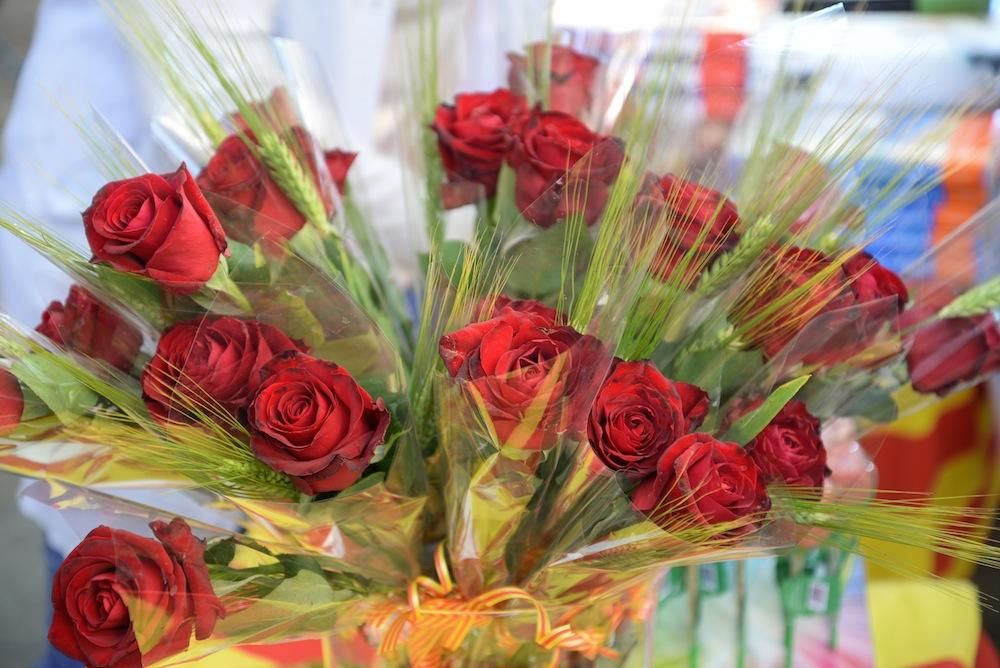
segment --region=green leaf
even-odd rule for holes
[[[234,539],[222,539],[209,545],[205,551],[204,556],[206,564],[212,564],[224,566],[228,565],[234,559],[236,546]]]
[[[575,257],[571,258],[571,267],[575,273],[582,272],[590,255],[593,242],[587,227],[580,225],[570,225],[564,219],[537,235],[518,244],[511,249],[512,268],[506,290],[523,296],[534,297],[545,297],[556,293],[562,288],[562,278],[559,269],[564,249],[567,245],[567,235],[571,230],[580,237],[569,245],[576,249]]]
[[[238,284],[247,285],[267,285],[270,280],[269,264],[258,243],[253,246],[230,240],[228,242],[230,253],[228,260],[229,275],[232,280]]]
[[[373,330],[359,335],[340,338],[326,341],[314,346],[312,353],[316,357],[330,361],[342,366],[355,376],[361,376],[367,372],[379,361],[379,357],[382,351],[378,337]]]
[[[216,271],[202,289],[191,296],[193,300],[208,311],[219,314],[238,316],[253,313],[253,309],[246,297],[230,276],[229,266],[226,258],[220,256]]]
[[[808,374],[787,382],[776,389],[769,396],[759,407],[742,417],[728,430],[723,439],[745,445],[760,433],[809,380],[810,375]]]
[[[124,272],[119,271],[105,265],[94,265],[100,285],[106,293],[114,297],[159,330],[163,329],[170,323],[162,308],[164,301],[162,289],[149,279]]]
[[[11,365],[11,372],[66,425],[78,417],[89,412],[99,401],[98,395],[89,388],[81,383],[54,360],[44,353],[36,353],[18,359]]]
[[[680,355],[670,372],[666,375],[673,380],[695,385],[703,390],[714,399],[718,399],[722,382],[724,365],[724,356],[730,354],[723,350],[706,350]]]
[[[318,351],[326,344],[323,326],[311,309],[304,298],[297,294],[285,291],[280,291],[269,300],[259,315],[267,315],[263,320],[273,323],[289,336],[303,341],[312,348]],[[330,360],[323,352],[318,353]]]

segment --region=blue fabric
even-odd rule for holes
[[[63,559],[62,555],[46,543],[45,548],[45,558],[47,569],[47,586],[45,599],[48,605],[48,614],[47,618],[51,623],[52,613],[50,593],[55,574]],[[70,659],[47,643],[46,653],[38,664],[36,668],[82,668],[82,664]]]

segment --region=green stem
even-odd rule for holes
[[[690,615],[690,642],[688,658],[689,668],[698,668],[700,661],[700,646],[698,634],[700,625],[701,609],[700,566],[691,566],[687,568],[688,588],[688,595]]]
[[[737,657],[736,662],[737,668],[745,668],[747,649],[747,595],[746,562],[738,559],[735,563],[735,582],[737,601]]]

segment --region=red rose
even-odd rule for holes
[[[259,383],[261,368],[279,353],[302,348],[302,344],[292,340],[277,328],[260,322],[229,317],[212,317],[179,324],[167,329],[160,338],[155,356],[149,361],[140,378],[145,402],[151,414],[162,421],[184,422],[198,418],[190,402],[195,402],[203,413],[209,413],[218,406],[238,417]]]
[[[906,358],[910,379],[914,389],[922,393],[933,393],[943,396],[957,386],[1000,370],[1000,327],[995,317],[991,314],[973,317],[935,319],[936,309],[926,305],[919,305],[904,312],[901,321],[903,331],[912,330],[906,338],[907,351]]]
[[[792,399],[746,447],[747,452],[763,473],[765,480],[792,485],[818,488],[822,486],[826,471],[826,451],[822,440],[819,420],[810,413],[803,402]],[[759,401],[750,408],[761,405]]]
[[[6,435],[19,425],[23,414],[24,406],[24,399],[20,384],[16,376],[6,368],[0,367],[0,435]]]
[[[560,112],[543,112],[535,111],[518,124],[515,130],[515,142],[507,161],[516,171],[515,199],[518,207],[527,219],[542,227],[549,227],[557,221],[571,215],[582,215],[588,225],[593,224],[602,212],[608,196],[608,191],[618,174],[624,158],[623,145],[620,140],[597,135],[574,117]]]
[[[483,185],[483,195],[488,198],[495,194],[498,176],[503,162],[513,143],[511,128],[512,122],[526,111],[524,98],[504,89],[498,89],[491,93],[473,93],[456,95],[454,105],[441,104],[437,109],[432,127],[438,138],[438,148],[445,172],[450,182],[472,182]],[[452,203],[456,206],[468,203],[460,200]]]
[[[492,308],[488,313],[485,308],[490,305],[489,300],[483,300],[476,309],[475,316],[476,320],[490,320],[508,311],[526,313],[542,317],[553,326],[561,318],[556,310],[535,299],[514,299],[505,295],[497,295],[492,302]]]
[[[218,619],[224,616],[224,607],[213,591],[204,559],[204,545],[192,535],[189,527],[179,518],[168,524],[158,521],[150,525],[158,541],[104,526],[94,529],[65,559],[54,576],[52,598],[54,613],[48,637],[52,645],[68,656],[95,668],[149,665],[188,649],[192,631],[197,639],[210,637]],[[133,617],[149,626],[137,628],[140,634],[153,634],[158,640],[152,649],[142,655],[132,622]]]
[[[641,478],[655,471],[658,459],[676,439],[700,426],[709,409],[709,399],[706,393],[694,385],[669,380],[649,361],[629,362],[618,360],[599,391],[590,412],[588,424],[588,436],[591,447],[598,458],[609,468],[635,478]]]
[[[323,152],[326,167],[335,186],[341,195],[345,192],[347,175],[350,168],[357,157],[358,153],[337,149],[328,150]]]
[[[214,213],[183,163],[175,173],[162,175],[152,174],[109,183],[99,190],[83,217],[87,239],[97,261],[106,262],[117,269],[147,276],[171,292],[177,294],[190,294],[201,288],[216,271],[220,255],[227,251],[225,233]]]
[[[298,489],[307,494],[341,491],[353,485],[361,476],[373,457],[376,447],[383,442],[391,417],[381,399],[375,400],[341,367],[292,350],[276,357],[262,369],[262,382],[251,400],[248,412],[252,448],[259,459],[272,468],[290,476]]]
[[[591,337],[582,336],[570,327],[555,326],[549,318],[532,313],[507,310],[494,319],[470,325],[442,337],[438,350],[451,377],[468,382],[482,398],[501,443],[507,443],[516,432],[525,438],[515,446],[535,450],[550,447],[559,433],[583,426],[571,422],[584,412],[568,404],[583,403],[585,378],[598,373],[601,354],[599,344]],[[531,434],[520,434],[519,428],[529,420],[537,423]]]
[[[90,358],[101,360],[126,373],[131,370],[142,343],[142,335],[138,330],[115,312],[95,299],[93,295],[79,285],[72,285],[64,305],[57,301],[51,302],[42,315],[42,320],[35,330],[58,344]]]
[[[761,515],[771,507],[761,472],[743,449],[736,443],[718,441],[708,434],[694,433],[681,437],[666,449],[658,460],[655,473],[646,478],[633,492],[632,502],[634,507],[669,532],[679,526],[686,526],[693,522],[703,526],[734,522],[733,534],[751,530],[762,519]]]
[[[548,109],[579,116],[590,108],[592,100],[595,75],[600,64],[598,60],[561,45],[550,45],[550,55],[549,95]],[[511,89],[522,94],[531,86],[536,86],[542,79],[542,70],[544,66],[546,51],[549,47],[548,43],[535,43],[527,46],[528,58],[520,54],[508,54],[510,65],[508,72],[509,85]],[[530,57],[532,69],[530,80],[526,61]]]
[[[694,256],[687,257],[686,274],[693,278],[701,269],[709,267],[719,255],[732,249],[739,240],[735,230],[741,220],[734,204],[720,193],[697,183],[667,174],[659,180],[648,183],[639,199],[652,223],[666,226],[660,249],[653,263],[654,271],[664,280],[669,280],[676,267],[694,249]]]
[[[764,355],[770,358],[777,356],[812,319],[824,312],[830,312],[854,304],[853,296],[847,288],[844,274],[827,255],[815,250],[792,247],[783,247],[770,251],[770,256],[752,278],[737,302],[731,316],[735,324],[744,328],[743,337],[749,345],[762,348]],[[813,341],[797,341],[796,345],[811,353],[818,349]],[[823,328],[824,343],[830,334],[829,328]]]
[[[245,135],[231,135],[222,142],[198,178],[198,182],[222,216],[228,233],[234,238],[247,243],[263,240],[281,242],[294,236],[307,223],[305,218],[274,180],[248,144],[256,141],[254,135],[248,131]],[[333,182],[341,194],[345,190],[347,173],[357,154],[339,150],[329,150],[323,154],[325,164]],[[309,169],[316,175],[313,153],[315,142],[306,130],[297,126],[289,130],[293,146],[297,146],[296,154],[304,154]],[[328,212],[332,212],[332,203],[324,192],[324,206]]]

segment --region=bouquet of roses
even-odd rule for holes
[[[965,291],[942,285],[916,301],[902,279],[863,251],[866,229],[844,184],[852,164],[883,133],[845,120],[821,138],[808,162],[794,145],[799,110],[758,130],[754,152],[729,197],[686,172],[654,173],[655,145],[671,135],[670,102],[679,92],[669,68],[652,68],[640,78],[549,40],[510,57],[510,87],[440,102],[435,83],[437,44],[421,44],[416,102],[423,151],[409,168],[423,174],[424,284],[413,301],[396,282],[376,231],[378,216],[356,202],[346,178],[354,155],[320,142],[302,123],[299,105],[310,79],[289,57],[264,68],[231,42],[214,49],[173,2],[112,5],[118,19],[158,72],[182,119],[159,127],[185,127],[188,165],[152,173],[104,127],[89,137],[109,178],[82,215],[90,252],[73,248],[13,211],[4,211],[0,224],[45,254],[77,281],[64,302],[52,302],[34,332],[0,321],[2,468],[52,482],[42,497],[68,513],[113,513],[115,527],[97,527],[67,558],[55,579],[52,642],[93,667],[185,662],[229,645],[314,634],[372,644],[367,660],[411,665],[556,663],[572,655],[621,660],[634,645],[655,576],[665,568],[776,553],[821,528],[835,545],[856,550],[855,536],[884,538],[995,566],[997,547],[976,540],[950,510],[911,499],[878,503],[831,483],[820,426],[838,416],[883,422],[910,405],[897,389],[937,394],[974,383],[1000,367],[998,271]],[[165,489],[155,509],[116,494],[126,485]],[[474,209],[475,225],[463,238],[450,231],[451,209]],[[998,231],[988,211],[961,232],[987,239]],[[176,509],[182,497],[211,509],[206,519]]]

